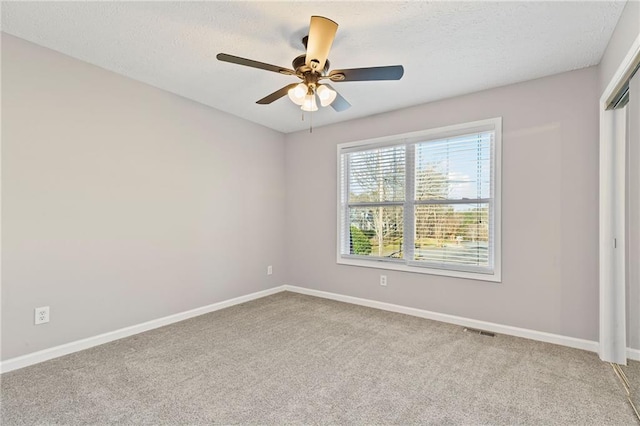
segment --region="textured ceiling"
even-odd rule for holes
[[[353,105],[348,111],[337,113],[331,108],[322,108],[313,114],[313,125],[319,126],[598,64],[624,6],[624,1],[576,2],[304,2],[2,2],[2,31],[118,73],[283,132],[307,129],[309,117],[302,123],[300,109],[285,97],[267,106],[254,104],[256,100],[298,79],[293,77],[216,61],[215,54],[222,52],[289,68],[294,57],[304,53],[300,40],[307,32],[311,14],[328,17],[340,25],[329,58],[333,69],[402,64],[406,70],[401,81],[335,83],[334,87]]]

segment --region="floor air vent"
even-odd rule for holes
[[[465,327],[462,329],[466,332],[468,332],[481,335],[492,337],[495,337],[495,333],[483,330]]]

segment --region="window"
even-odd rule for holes
[[[338,263],[495,281],[500,281],[500,182],[501,118],[487,120],[380,139],[338,145]]]

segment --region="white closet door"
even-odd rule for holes
[[[601,360],[622,364],[626,364],[626,322],[625,283],[626,245],[625,218],[626,214],[625,201],[626,196],[625,183],[627,126],[626,124],[627,112],[626,108],[603,111],[605,120],[601,126],[602,137],[600,147],[600,316],[600,344],[599,352]]]

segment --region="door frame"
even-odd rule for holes
[[[604,361],[626,364],[627,355],[626,340],[625,253],[625,190],[616,192],[616,188],[625,187],[625,141],[621,140],[620,129],[621,125],[620,118],[624,115],[614,110],[606,110],[607,103],[625,82],[640,56],[640,34],[635,40],[602,94],[599,104],[600,117],[599,166],[599,344],[599,356]],[[622,155],[622,169],[617,166]]]

